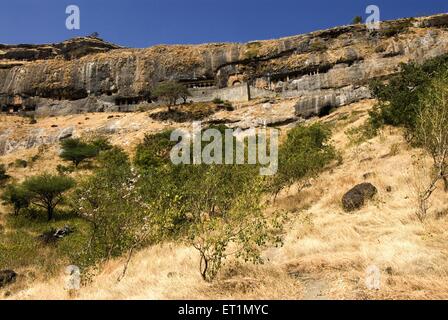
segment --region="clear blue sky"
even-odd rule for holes
[[[356,14],[365,17],[366,5],[373,4],[380,6],[382,21],[395,18],[425,15],[448,12],[448,1],[443,0],[310,0],[155,0],[11,0],[3,2],[0,6],[0,43],[47,43],[58,42],[75,36],[88,35],[95,31],[106,40],[129,47],[145,47],[156,44],[221,42],[241,42],[275,38],[303,33],[349,23]],[[65,8],[71,4],[79,5],[81,12],[81,30],[70,31],[65,28]]]

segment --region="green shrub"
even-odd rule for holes
[[[370,139],[374,138],[377,134],[377,130],[376,126],[372,124],[368,119],[364,124],[358,127],[354,127],[347,130],[346,131],[345,133],[349,139],[350,143],[350,145],[358,145]]]
[[[86,219],[91,225],[91,238],[88,245],[79,256],[77,263],[83,267],[90,267],[100,262],[122,255],[126,252],[130,253],[144,245],[151,242],[153,232],[157,231],[157,226],[151,223],[152,214],[150,202],[154,200],[142,196],[140,189],[141,182],[139,177],[131,167],[128,156],[120,149],[114,148],[100,155],[99,161],[100,165],[93,175],[81,181],[74,193],[74,202],[77,206],[76,210],[81,217]],[[150,189],[156,188],[158,185],[152,185]],[[159,185],[163,181],[157,181]]]
[[[38,154],[34,155],[30,158],[30,160],[32,164],[36,162],[40,159],[40,155]]]
[[[223,104],[227,112],[228,111],[234,111],[235,108],[234,107],[231,102],[227,101],[225,102],[223,103],[225,104]]]
[[[74,168],[71,166],[66,166],[59,164],[56,168],[57,172],[61,175],[66,175],[74,172]]]
[[[71,139],[66,139],[61,142],[62,151],[60,155],[61,158],[67,161],[71,161],[77,168],[80,163],[88,159],[95,158],[98,154],[99,150],[97,146],[86,143],[78,139],[73,139],[69,138]]]
[[[188,177],[181,189],[179,197],[183,200],[182,206],[189,218],[186,237],[186,242],[198,251],[200,255],[200,272],[203,279],[210,282],[216,277],[224,262],[228,257],[233,256],[246,262],[263,263],[260,250],[269,245],[280,245],[282,228],[280,221],[281,216],[277,214],[267,216],[263,214],[261,205],[264,186],[264,180],[260,177],[256,166],[248,165],[203,165],[199,166],[188,166]]]
[[[220,105],[218,104],[223,104],[224,102],[221,98],[217,97],[215,98],[214,98],[212,102],[215,104]]]
[[[268,244],[280,244],[281,224],[277,222],[282,217],[277,214],[267,217],[263,214],[261,203],[265,182],[259,175],[259,168],[255,165],[171,165],[169,154],[174,142],[169,141],[170,131],[156,135],[148,136],[142,144],[137,147],[136,164],[144,173],[143,199],[149,199],[153,212],[153,221],[158,227],[160,237],[175,240],[182,240],[197,250],[200,255],[200,273],[204,280],[211,281],[216,277],[225,259],[230,256],[257,263],[263,262],[260,253],[262,248]],[[221,131],[225,127],[215,127]]]
[[[99,151],[107,151],[112,149],[113,147],[108,138],[106,137],[100,136],[93,139],[88,143],[93,146]]]
[[[251,42],[246,45],[246,49],[244,54],[244,58],[249,60],[252,59],[256,58],[259,56],[262,45],[260,42]]]
[[[323,170],[328,163],[335,158],[336,154],[335,150],[332,146],[328,144],[331,134],[330,130],[326,127],[320,124],[314,124],[309,126],[304,125],[300,125],[289,132],[286,141],[279,147],[279,166],[278,171],[271,184],[271,190],[275,195],[284,188],[289,187],[297,182],[302,182],[302,186],[306,184],[308,179],[314,176],[318,173]]]
[[[352,24],[362,24],[363,22],[363,18],[360,16],[355,16],[352,21]]]
[[[13,185],[8,185],[2,195],[2,200],[7,204],[11,204],[14,209],[14,215],[18,215],[21,209],[27,208],[29,206],[30,202],[31,195],[29,191],[20,185],[12,184]]]
[[[381,34],[386,37],[393,37],[408,30],[413,25],[411,19],[406,19],[402,21],[394,21],[389,23],[389,25],[381,30]]]
[[[151,135],[147,134],[144,138],[143,142],[137,146],[135,158],[135,164],[139,167],[145,170],[151,170],[155,168],[165,167],[171,165],[170,154],[171,150],[177,143],[170,140],[171,131],[166,131]]]
[[[14,166],[17,168],[27,168],[28,164],[29,163],[25,160],[21,159],[16,159],[14,163]]]
[[[373,81],[370,85],[373,96],[378,100],[378,104],[370,113],[370,117],[369,122],[373,129],[375,130],[383,126],[384,124],[403,127],[405,128],[409,139],[412,139],[416,123],[416,117],[419,110],[419,101],[420,97],[433,78],[447,69],[448,63],[448,55],[429,60],[421,65],[413,63],[402,65],[402,71],[397,75],[391,78],[388,83],[383,83],[379,81]]]

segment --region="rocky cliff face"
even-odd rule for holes
[[[146,49],[131,49],[121,48],[94,38],[79,38],[54,45],[30,46],[26,45],[10,46],[0,45],[0,95],[11,98],[16,95],[64,100],[77,100],[92,97],[141,97],[149,95],[153,86],[159,81],[173,79],[194,86],[203,82],[220,88],[251,80],[254,86],[277,92],[284,97],[304,97],[297,107],[298,113],[311,114],[328,105],[340,105],[346,102],[368,97],[368,91],[363,87],[370,79],[388,76],[398,71],[400,63],[412,61],[423,61],[429,58],[448,53],[448,14],[429,17],[383,22],[380,30],[371,33],[364,25],[345,26],[276,40],[251,42],[246,44],[219,44],[164,46],[157,46]]]

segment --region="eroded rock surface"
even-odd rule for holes
[[[195,92],[196,98],[216,96],[215,90],[240,84],[250,79],[254,89],[286,97],[303,97],[297,108],[298,115],[320,114],[321,109],[340,106],[369,96],[365,86],[370,79],[385,77],[397,72],[401,63],[413,61],[419,62],[448,53],[448,14],[429,17],[383,22],[381,30],[372,32],[363,25],[346,26],[275,40],[250,42],[245,44],[233,43],[224,43],[197,45],[156,46],[145,49],[122,48],[95,38],[79,38],[52,45],[36,45],[0,46],[0,100],[8,102],[16,95],[37,100],[29,103],[52,112],[59,110],[66,112],[99,111],[113,107],[117,102],[127,104],[147,100],[155,84],[162,80],[173,79],[183,82]],[[51,99],[42,102],[42,98]]]

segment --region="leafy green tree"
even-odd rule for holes
[[[91,223],[91,237],[82,255],[78,257],[77,263],[87,268],[99,262],[128,253],[128,259],[120,279],[124,276],[129,261],[136,250],[158,238],[152,235],[157,229],[157,224],[153,223],[151,200],[147,199],[141,191],[142,180],[137,172],[132,168],[127,154],[122,150],[116,147],[99,155],[99,168],[95,170],[94,174],[82,180],[74,193],[74,203],[76,203],[79,215]],[[156,189],[158,185],[151,185],[150,190]],[[157,180],[156,184],[161,184],[161,180]]]
[[[29,207],[31,195],[29,191],[21,185],[12,184],[8,185],[2,195],[2,200],[7,204],[11,204],[14,209],[14,215],[18,215],[22,209]]]
[[[412,140],[414,136],[417,116],[420,107],[419,100],[421,96],[434,77],[446,70],[448,65],[448,55],[444,55],[427,61],[422,64],[413,63],[401,65],[401,72],[392,78],[386,83],[379,81],[373,81],[370,85],[373,96],[378,100],[378,104],[370,113],[370,117],[369,122],[374,129],[378,129],[384,125],[400,126],[405,128],[408,140]]]
[[[50,221],[53,217],[55,207],[63,201],[63,194],[74,186],[75,184],[74,180],[70,177],[57,175],[52,175],[46,173],[28,178],[23,182],[23,186],[30,194],[31,203],[44,208],[47,210],[48,220]]]
[[[79,139],[75,139],[69,138],[71,139],[66,139],[61,142],[62,151],[60,155],[61,158],[67,161],[71,161],[77,168],[80,163],[88,159],[93,158],[97,156],[99,151],[98,146],[93,145],[83,142]]]
[[[148,137],[137,149],[136,164],[145,174],[143,181],[154,181],[145,188],[144,199],[154,199],[150,202],[154,208],[154,223],[160,226],[161,235],[165,238],[182,240],[197,250],[200,255],[200,274],[204,280],[211,281],[216,277],[225,259],[231,256],[256,263],[262,263],[261,249],[269,244],[279,244],[281,231],[280,215],[265,216],[261,207],[265,180],[259,176],[259,168],[254,165],[172,165],[169,159],[169,153],[173,142],[169,141],[169,132]]]
[[[335,158],[336,152],[334,148],[328,143],[331,136],[331,132],[327,127],[320,124],[315,124],[311,125],[300,125],[288,132],[287,140],[279,147],[279,166],[278,171],[271,182],[270,188],[276,196],[283,188],[292,186],[295,183],[299,182],[302,187],[306,185],[309,179],[313,177],[321,171],[329,162]]]
[[[152,92],[153,97],[157,98],[167,103],[169,113],[172,110],[171,107],[176,105],[177,101],[182,98],[186,103],[187,98],[191,95],[188,89],[183,85],[177,82],[173,81],[164,81],[155,86]]]
[[[417,190],[418,200],[418,205],[417,216],[422,222],[427,214],[428,204],[428,200],[437,188],[437,182],[441,180],[444,182],[445,192],[448,192],[448,95],[448,70],[437,76],[421,95],[420,103],[416,119],[416,126],[415,135],[417,144],[426,150],[433,160],[433,165],[427,180],[427,185],[424,185]]]
[[[186,242],[195,248],[200,253],[200,274],[205,281],[212,281],[218,274],[225,259],[230,257],[241,258],[244,262],[263,263],[260,250],[269,245],[281,245],[281,215],[275,214],[268,216],[263,213],[262,206],[262,198],[264,186],[264,181],[258,174],[257,167],[249,165],[201,165],[199,166],[186,166],[188,171],[187,179],[179,196],[183,201],[183,208],[190,220],[187,230]]]

